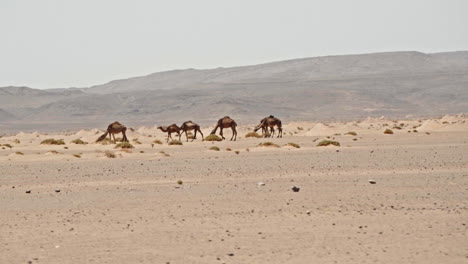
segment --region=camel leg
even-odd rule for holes
[[[282,128],[279,128],[278,131],[278,138],[282,138]]]
[[[167,141],[168,142],[171,135],[170,134],[172,133],[168,132]]]
[[[231,142],[234,136],[234,140],[235,142],[237,138],[237,134],[236,127],[235,126],[231,127],[232,129],[233,135],[231,139]]]
[[[202,137],[202,141],[204,141],[204,137],[203,133],[202,133],[200,128],[198,128],[198,130]]]
[[[223,140],[225,139],[223,135],[223,129],[221,126],[220,130],[220,134]]]
[[[188,142],[188,134],[187,130],[183,131],[185,132],[186,138],[186,142]],[[193,140],[192,139],[192,141],[193,141]]]
[[[197,130],[195,127],[194,131],[194,135],[192,139],[192,143],[196,138],[197,134]]]
[[[271,127],[270,130],[271,133],[270,136],[272,139],[274,137],[275,131],[273,127]]]

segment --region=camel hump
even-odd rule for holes
[[[229,116],[225,116],[224,118],[231,118]]]
[[[271,118],[274,118],[274,116],[272,115],[268,116]]]

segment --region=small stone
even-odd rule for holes
[[[374,180],[369,180],[368,182],[371,184],[376,184],[376,181]]]
[[[301,190],[299,189],[301,188],[294,186],[290,189],[294,192],[298,192]]]
[[[28,191],[24,192],[28,194],[31,193],[31,190],[27,190]]]
[[[55,189],[55,192],[58,193],[62,190],[59,189]]]
[[[228,256],[234,256],[234,253],[229,253]]]
[[[311,213],[311,211],[309,210],[305,212],[307,213],[305,214],[310,215]]]
[[[258,182],[257,185],[260,186],[265,186],[265,183],[263,182]]]

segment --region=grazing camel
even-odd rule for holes
[[[273,137],[275,132],[274,130],[274,126],[277,126],[278,130],[278,134],[277,138],[283,137],[282,136],[282,124],[281,120],[271,115],[268,117],[263,118],[260,123],[254,130],[255,132],[262,128],[262,132],[266,132],[263,137]],[[268,128],[270,128],[270,130],[271,134],[268,133]]]
[[[169,141],[169,137],[172,141],[173,140],[171,136],[172,133],[177,133],[179,136],[179,141],[181,136],[180,131],[181,129],[175,124],[173,124],[169,126],[160,126],[156,128],[159,129],[163,132],[167,132],[168,133],[167,142]]]
[[[202,141],[204,141],[204,137],[199,125],[190,121],[186,121],[181,125],[180,130],[183,132],[179,134],[179,140],[180,140],[181,135],[185,132],[187,143],[188,141],[188,137],[187,132],[190,131],[194,130],[194,135],[192,139],[192,141],[196,139],[197,133],[198,132],[200,133],[202,137]]]
[[[231,128],[233,133],[232,138],[231,136],[231,141],[232,141],[234,137],[234,141],[236,141],[237,135],[236,127],[237,125],[235,121],[228,116],[222,117],[224,118],[219,119],[215,127],[211,133],[211,134],[215,134],[218,128],[220,128],[220,135],[224,141],[224,139],[225,139],[223,135],[223,129],[226,128]]]
[[[113,138],[115,143],[115,134],[122,133],[123,137],[123,142],[128,142],[128,140],[126,136],[126,132],[127,128],[122,124],[116,121],[115,122],[110,124],[107,129],[105,133],[99,137],[96,141],[97,142],[104,140],[109,133],[110,140],[112,141],[112,136]]]

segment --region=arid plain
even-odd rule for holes
[[[466,263],[468,257],[468,117],[460,115],[426,120],[401,120],[369,119],[346,123],[284,122],[284,138],[245,138],[254,125],[239,127],[238,141],[211,142],[198,140],[186,142],[183,135],[183,145],[167,145],[164,134],[153,127],[134,128],[126,134],[135,148],[130,150],[115,149],[115,144],[105,145],[93,142],[103,133],[97,129],[62,133],[21,133],[0,138],[0,263]],[[63,139],[65,145],[45,145],[39,143],[48,138]],[[340,146],[317,147],[322,140],[335,140]],[[261,147],[257,145],[270,141],[278,146]],[[77,138],[89,144],[73,144]],[[211,127],[202,127],[206,137]],[[291,191],[292,185],[301,188],[298,192]],[[228,129],[224,135],[229,139],[232,132]],[[384,134],[385,129],[391,129],[394,134]],[[216,145],[220,151],[211,150]],[[287,144],[296,143],[298,148]]]

